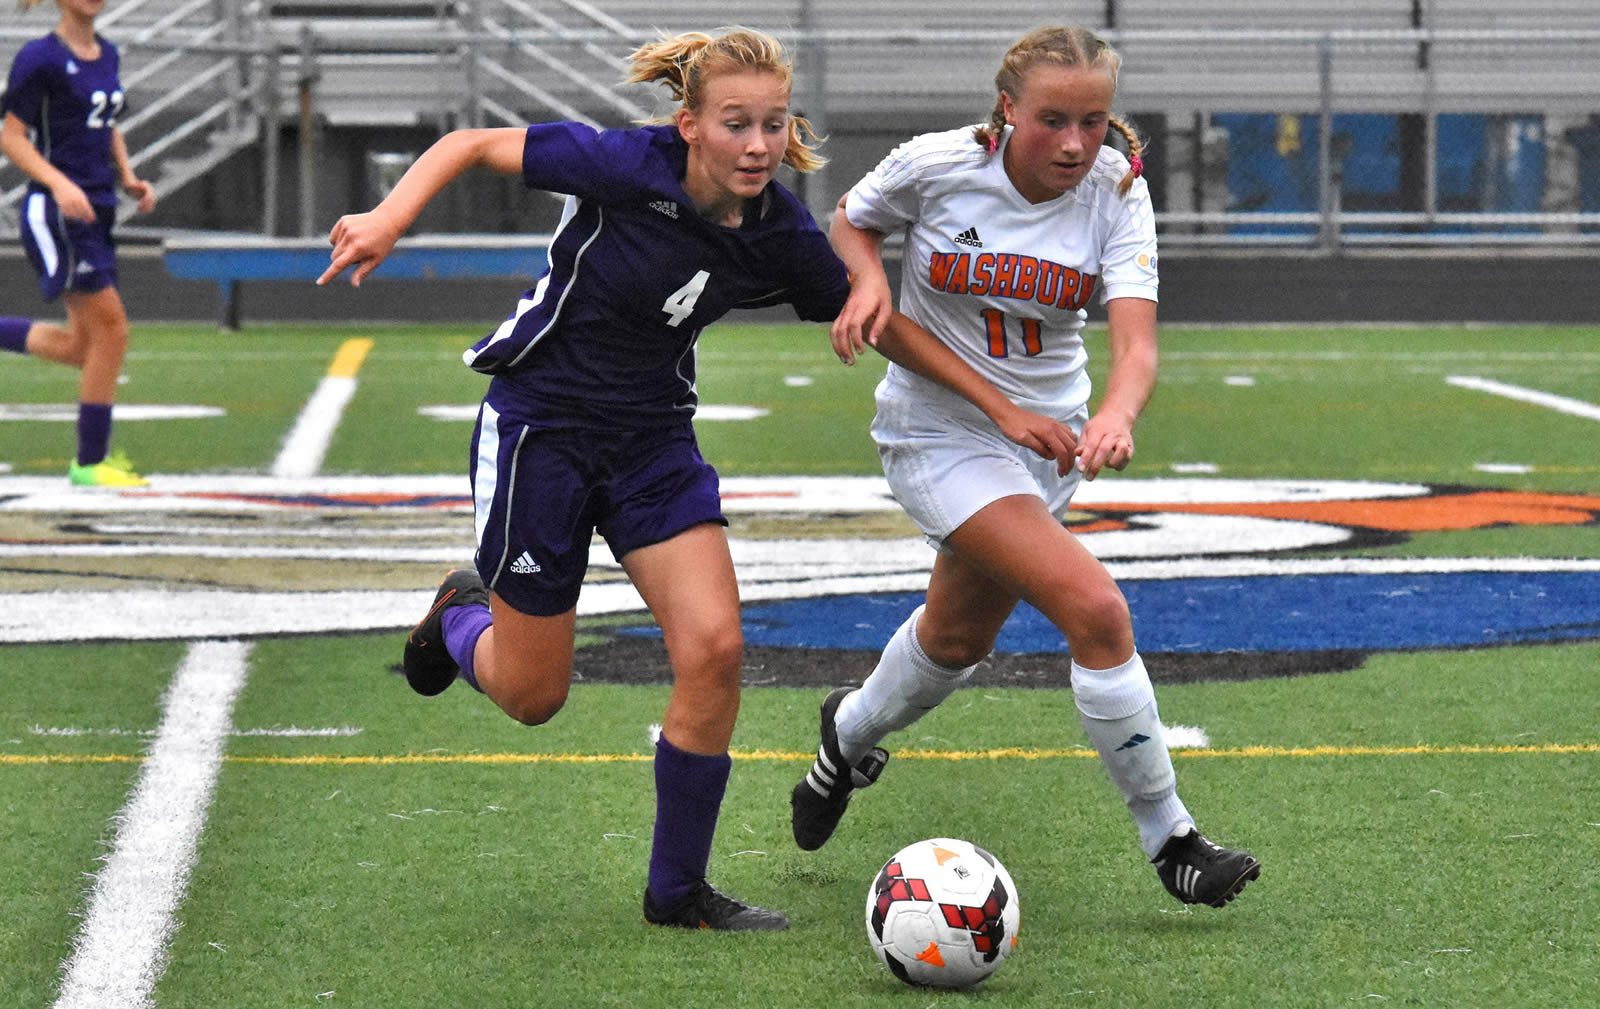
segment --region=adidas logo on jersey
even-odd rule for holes
[[[511,563],[510,568],[511,573],[524,575],[537,573],[542,570],[540,565],[525,551]]]
[[[957,235],[954,239],[956,243],[979,248],[983,248],[983,243],[979,237],[975,227],[969,228]]]
[[[649,207],[673,219],[677,219],[679,215],[678,205],[675,202],[662,200],[649,202]]]

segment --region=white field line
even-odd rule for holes
[[[130,799],[116,817],[118,836],[90,892],[82,926],[63,970],[64,980],[54,1009],[98,1009],[112,1005],[134,1009],[153,1006],[152,992],[165,967],[168,942],[176,927],[174,915],[182,899],[220,765],[234,702],[245,681],[250,644],[237,641],[203,641],[192,645],[165,696],[163,719]]]
[[[0,643],[37,643],[79,641],[184,640],[290,634],[346,633],[408,629],[430,604],[433,589],[282,592],[187,590],[51,592],[0,592]],[[1600,558],[1236,558],[1111,561],[1105,566],[1117,580],[1259,577],[1301,575],[1407,575],[1411,574],[1600,572]],[[925,591],[932,560],[917,567],[854,575],[798,578],[793,570],[739,570],[740,596],[744,603],[855,594]],[[645,606],[635,587],[625,581],[585,585],[577,607],[580,616],[644,611]]]
[[[459,564],[471,559],[473,548],[470,540],[464,537],[462,545],[451,547],[383,547],[255,546],[241,547],[222,545],[148,544],[0,544],[0,559],[32,557],[72,558],[187,557],[217,559],[362,561],[369,562]]]
[[[470,486],[464,474],[417,476],[321,476],[294,479],[258,474],[157,474],[151,488],[93,494],[67,486],[56,476],[0,476],[0,511],[126,515],[139,512],[253,513],[285,508],[304,515],[308,498],[326,498],[325,507],[341,507],[341,497],[349,507],[371,510],[371,495],[418,495],[419,503],[410,506],[386,505],[384,512],[423,511],[438,515],[471,512]],[[1087,508],[1116,504],[1174,504],[1352,500],[1424,496],[1430,492],[1426,484],[1341,480],[1248,480],[1192,476],[1154,479],[1101,479],[1082,486],[1074,497],[1074,505]],[[796,477],[725,477],[721,482],[723,511],[744,513],[780,511],[823,515],[859,512],[901,512],[883,477]]]
[[[471,525],[464,522],[453,525],[377,528],[367,528],[344,525],[334,528],[270,525],[241,526],[167,525],[103,522],[90,522],[87,527],[90,533],[106,536],[141,535],[162,535],[192,538],[208,537],[226,539],[278,537],[288,539],[326,539],[333,540],[442,538],[451,537],[470,539]]]
[[[1449,376],[1445,379],[1449,385],[1479,391],[1551,409],[1563,413],[1600,422],[1600,405],[1537,390],[1473,376]]]
[[[1171,749],[1209,749],[1211,743],[1209,735],[1202,727],[1177,724],[1163,725],[1166,744]]]
[[[272,476],[282,478],[305,478],[313,476],[319,471],[334,432],[341,420],[343,412],[355,393],[357,382],[354,377],[328,376],[323,378],[286,439],[272,468]]]
[[[351,737],[361,734],[363,730],[359,727],[345,726],[310,728],[288,726],[229,731],[228,736],[236,738],[250,737],[309,738]],[[101,728],[70,726],[34,726],[29,727],[29,734],[50,737],[86,737],[154,736],[158,731],[149,729]]]

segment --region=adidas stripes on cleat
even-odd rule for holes
[[[791,798],[793,834],[797,844],[802,850],[813,851],[823,846],[835,830],[855,789],[869,786],[879,778],[889,756],[885,750],[875,747],[853,767],[847,765],[840,751],[834,717],[840,704],[856,688],[842,687],[834,690],[823,701],[820,713],[820,741],[817,758],[807,775],[794,787]]]
[[[1222,847],[1207,840],[1193,827],[1188,832],[1168,839],[1152,862],[1164,886],[1177,899],[1187,904],[1203,904],[1220,908],[1235,898],[1248,882],[1260,876],[1260,862],[1247,852]]]
[[[718,891],[702,879],[689,894],[671,906],[658,906],[648,889],[644,894],[643,913],[646,922],[662,926],[730,931],[780,931],[788,928],[788,920],[782,913],[746,904]]]
[[[445,647],[442,623],[443,613],[452,607],[475,604],[488,606],[489,594],[477,572],[470,569],[455,569],[446,575],[428,612],[409,634],[404,647],[402,666],[408,682],[413,690],[425,696],[434,696],[449,687],[459,672],[459,667]]]

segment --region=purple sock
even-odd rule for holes
[[[480,636],[492,624],[491,613],[488,607],[480,605],[461,605],[446,610],[441,619],[446,650],[457,663],[460,669],[459,677],[474,689],[482,692],[475,678],[474,661],[475,646]]]
[[[82,402],[79,405],[79,416],[77,425],[78,439],[77,461],[80,466],[89,466],[102,462],[107,454],[111,429],[112,405]]]
[[[733,762],[728,754],[702,755],[679,750],[663,735],[658,738],[654,763],[657,798],[657,813],[649,868],[648,889],[655,902],[667,906],[687,895],[706,875],[715,827]]]
[[[32,324],[32,320],[20,317],[0,317],[0,350],[8,351],[20,354],[26,354],[26,337]]]

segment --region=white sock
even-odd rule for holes
[[[954,669],[934,663],[923,651],[916,638],[916,625],[925,607],[919,606],[894,634],[884,650],[877,665],[860,689],[846,697],[837,710],[835,720],[841,752],[847,762],[854,765],[889,733],[908,726],[938,705],[968,679],[977,665]]]
[[[1082,723],[1114,784],[1118,787],[1139,830],[1141,846],[1152,859],[1171,835],[1193,825],[1193,820],[1177,793],[1175,774],[1165,741],[1152,684],[1140,656],[1136,653],[1126,662],[1110,669],[1094,670],[1071,663],[1071,684]]]

